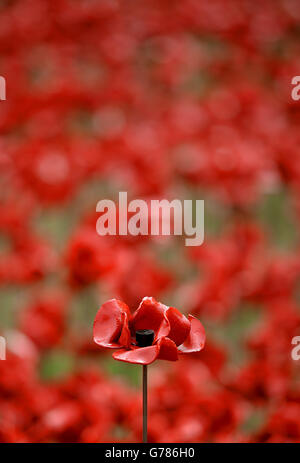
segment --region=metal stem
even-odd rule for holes
[[[143,365],[143,443],[147,443],[147,420],[148,416],[147,397],[147,365]]]

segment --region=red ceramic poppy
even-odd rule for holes
[[[174,361],[178,360],[178,354],[197,352],[203,349],[205,342],[205,331],[200,321],[191,315],[187,318],[174,307],[169,307],[157,301],[151,297],[144,297],[136,311],[131,315],[129,308],[124,302],[114,299],[105,302],[100,308],[95,319],[93,333],[95,343],[102,347],[113,348],[120,348],[113,355],[114,359],[130,363],[147,365],[158,359]],[[149,345],[142,345],[138,338],[139,333],[143,332],[151,335]]]

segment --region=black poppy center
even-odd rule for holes
[[[154,338],[154,331],[150,329],[143,329],[141,330],[137,330],[135,334],[136,338],[137,345],[140,347],[146,347],[152,345]]]

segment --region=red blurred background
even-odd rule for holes
[[[300,4],[298,0],[133,0],[0,0],[0,74],[6,78],[7,100],[0,102],[0,301],[0,334],[7,339],[7,359],[0,362],[0,442],[133,442],[141,440],[140,367],[112,361],[111,352],[101,351],[92,343],[92,322],[101,303],[112,297],[121,298],[134,310],[142,297],[150,296],[200,318],[208,334],[205,350],[174,363],[160,361],[149,367],[149,442],[300,442],[300,361],[291,360],[292,338],[300,333],[299,289],[300,265],[299,232],[300,208],[300,172],[299,137],[300,103],[291,99],[291,77],[300,74]],[[186,247],[182,237],[98,237],[95,226],[97,201],[104,198],[117,199],[119,191],[127,191],[129,198],[205,199],[205,243],[199,247]]]

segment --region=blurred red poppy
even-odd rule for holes
[[[129,308],[124,302],[114,299],[105,302],[100,308],[95,318],[93,334],[95,343],[102,347],[113,348],[122,348],[113,354],[114,359],[130,363],[147,365],[158,359],[173,361],[178,360],[178,354],[198,352],[203,349],[205,342],[205,331],[200,321],[191,315],[187,318],[174,307],[169,307],[157,301],[151,297],[144,297],[135,313],[131,315]],[[150,335],[150,341],[144,344],[139,342],[138,335],[145,333]]]

